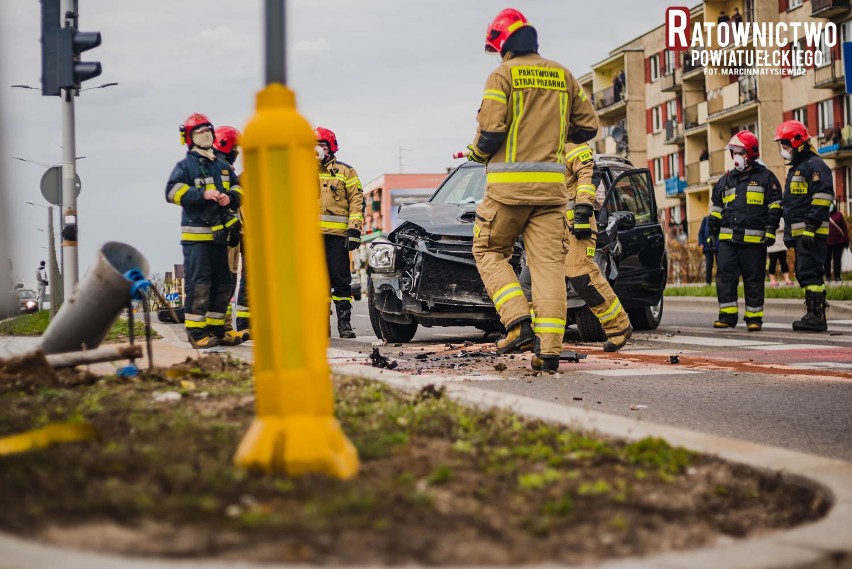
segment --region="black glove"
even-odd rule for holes
[[[769,227],[765,227],[765,244],[769,247],[774,245],[776,241],[776,236],[774,231]]]
[[[708,228],[711,235],[715,237],[719,235],[721,227],[721,219],[713,216],[711,216],[708,221]]]
[[[479,153],[477,149],[472,145],[468,145],[467,147],[470,152],[469,152],[467,156],[468,160],[470,160],[478,163],[485,164],[487,160],[487,157]]]
[[[346,234],[345,242],[345,246],[348,251],[352,251],[358,248],[361,244],[361,234],[359,230],[355,229],[347,229]]]
[[[590,220],[593,216],[594,211],[591,205],[585,204],[576,204],[574,207],[574,219],[573,232],[576,239],[583,240],[591,238],[593,234]]]

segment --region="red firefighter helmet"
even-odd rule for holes
[[[314,131],[315,137],[318,142],[324,142],[328,144],[330,152],[333,154],[337,152],[339,148],[336,136],[332,131],[323,127],[317,127]]]
[[[241,134],[236,128],[229,126],[222,126],[215,129],[213,148],[227,155],[231,153],[235,146],[237,146]]]
[[[749,162],[752,162],[758,158],[760,154],[759,149],[759,141],[756,135],[747,130],[743,130],[735,134],[730,140],[726,147],[728,151],[743,149],[746,151],[746,156]]]
[[[518,9],[508,8],[498,13],[497,15],[488,26],[486,33],[485,50],[490,53],[501,53],[504,45],[509,36],[518,29],[529,24],[526,18]]]
[[[798,148],[808,141],[811,135],[809,133],[805,125],[799,121],[795,120],[788,120],[783,122],[776,128],[775,137],[774,141],[784,143],[794,148]]]
[[[213,125],[205,115],[198,113],[194,113],[185,120],[184,124],[179,127],[179,129],[181,136],[181,142],[191,149],[192,146],[191,134],[194,130],[202,126],[207,126],[213,129]]]

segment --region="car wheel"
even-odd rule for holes
[[[404,343],[412,340],[419,324],[415,321],[405,324],[390,322],[386,320],[381,316],[381,312],[376,308],[374,301],[374,295],[368,294],[368,310],[371,323],[374,332],[377,337],[392,343]]]
[[[171,315],[168,309],[162,309],[158,311],[158,320],[163,323],[174,323],[174,320]]]
[[[599,320],[591,311],[588,306],[583,306],[571,309],[571,317],[573,321],[577,326],[581,341],[588,342],[597,342],[606,340],[606,335],[600,324]]]
[[[633,328],[637,330],[652,330],[657,328],[662,320],[663,310],[663,296],[661,295],[657,303],[651,306],[646,306],[638,309],[628,310],[628,314],[630,318]]]

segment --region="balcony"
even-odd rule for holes
[[[693,65],[690,53],[692,51],[687,51],[683,58],[682,73],[682,79],[685,80],[700,76],[703,76],[703,66],[700,62],[700,57]]]
[[[683,128],[686,135],[702,132],[702,127],[706,127],[708,111],[708,104],[707,101],[685,107],[683,113],[684,123]]]
[[[676,197],[683,194],[685,189],[687,186],[686,180],[680,177],[675,176],[665,180],[665,189],[666,197]]]
[[[616,109],[609,108],[624,102],[624,93],[623,88],[616,89],[615,87],[610,87],[594,93],[595,106],[596,110],[603,112]]]
[[[744,79],[715,90],[708,93],[708,115],[711,120],[721,117],[715,116],[725,114],[727,115],[734,114],[729,112],[750,103],[757,101],[757,82],[755,76],[748,76]]]
[[[849,0],[811,0],[811,5],[812,9],[811,14],[812,17],[828,18],[833,18],[848,13],[852,7]]]
[[[820,156],[833,159],[846,158],[852,156],[852,125],[846,124],[841,128],[839,124],[832,128],[825,129],[818,137],[817,150]]]
[[[612,127],[605,127],[601,134],[601,138],[595,142],[595,150],[596,154],[604,154],[621,156],[626,157],[629,149],[626,131],[622,128],[620,133],[616,133],[619,139],[614,138],[611,133]]]
[[[686,164],[686,183],[688,187],[696,186],[706,183],[710,177],[710,164],[709,160],[704,160],[697,162]]]
[[[673,119],[668,119],[665,124],[665,144],[683,144],[683,126]]]
[[[838,58],[823,66],[814,69],[814,88],[822,88],[831,89],[845,87],[845,82],[844,71],[842,61]]]
[[[711,177],[716,176],[720,176],[726,172],[725,157],[728,151],[724,150],[718,150],[710,153],[709,168],[709,173]]]
[[[679,67],[670,72],[663,75],[660,81],[661,90],[664,92],[676,92],[682,90],[682,74],[683,72]]]

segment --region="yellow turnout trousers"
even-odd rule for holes
[[[538,339],[540,355],[558,356],[561,351],[566,321],[567,302],[565,293],[564,272],[567,230],[564,215],[564,205],[508,205],[499,202],[486,195],[477,209],[474,231],[473,252],[479,273],[507,331],[525,318],[530,318],[530,308],[514,271],[509,262],[517,236],[523,235],[528,265],[530,269],[533,290],[534,330]]]
[[[595,231],[593,222],[593,238],[578,240],[571,231],[568,235],[568,252],[565,259],[565,275],[576,292],[586,303],[598,319],[607,337],[622,335],[630,325],[629,319],[619,300],[594,259],[596,244]],[[569,214],[574,212],[569,209]]]

